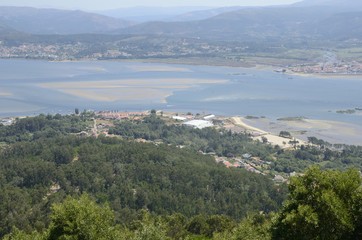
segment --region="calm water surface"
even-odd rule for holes
[[[147,110],[153,108],[174,111],[208,112],[225,115],[242,115],[265,116],[272,119],[283,117],[303,116],[310,118],[333,120],[358,124],[362,126],[362,111],[352,114],[337,114],[335,110],[362,108],[362,78],[333,79],[292,76],[281,74],[266,70],[218,67],[137,63],[115,62],[55,62],[16,60],[0,60],[0,116],[7,116],[31,115],[41,113],[63,113],[72,112],[75,108],[101,110],[138,110]],[[104,81],[118,79],[141,79],[170,79],[181,78],[204,79],[227,79],[227,83],[219,84],[200,84],[187,89],[175,91],[173,95],[169,96],[166,103],[145,100],[144,102],[121,101],[109,102],[95,101],[64,93],[58,90],[41,87],[42,83],[63,82],[75,82]],[[180,71],[175,68],[186,69],[188,71]],[[152,71],[152,66],[160,71]],[[164,66],[167,71],[163,71],[160,67]]]

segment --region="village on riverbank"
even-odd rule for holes
[[[99,136],[120,138],[120,135],[114,134],[111,130],[121,123],[127,123],[134,124],[141,123],[151,115],[155,115],[169,126],[186,126],[195,129],[213,128],[228,132],[235,134],[243,134],[248,137],[257,144],[262,144],[269,145],[273,148],[293,152],[308,147],[321,147],[310,141],[308,135],[304,136],[307,131],[297,131],[297,126],[310,130],[314,126],[321,129],[326,126],[330,127],[331,122],[325,121],[326,122],[301,118],[290,118],[280,119],[281,122],[286,121],[289,125],[283,124],[275,129],[257,127],[257,123],[270,121],[263,117],[259,118],[250,116],[223,116],[207,113],[187,113],[159,111],[154,110],[133,112],[123,111],[85,111],[81,113],[77,109],[74,115],[82,116],[87,116],[89,127],[85,130],[76,134],[82,137],[99,137]],[[221,156],[211,150],[205,152],[200,150],[201,154],[212,156],[216,161],[228,168],[241,168],[253,173],[272,176],[276,182],[284,182],[288,180],[290,176],[298,174],[293,171],[287,174],[275,172],[271,173],[271,167],[272,161],[246,151],[238,155],[225,155]],[[133,139],[134,141],[155,144],[157,145],[165,143],[160,139],[148,139],[140,137]],[[14,118],[9,117],[0,119],[0,125],[8,126],[25,117],[20,117]],[[185,146],[179,144],[178,148],[184,148]],[[294,124],[292,129],[287,127]],[[331,146],[332,151],[334,146]],[[277,124],[272,123],[273,126]]]
[[[113,127],[116,121],[125,121],[140,122],[146,117],[152,114],[156,114],[170,125],[182,125],[197,129],[211,128],[222,128],[233,133],[242,133],[247,135],[255,141],[273,146],[278,146],[278,148],[292,151],[304,145],[306,146],[311,144],[303,140],[294,138],[291,134],[285,131],[278,135],[267,132],[244,123],[245,118],[237,116],[233,117],[217,116],[213,114],[202,114],[166,112],[162,111],[150,110],[152,111],[136,112],[108,111],[103,111],[95,112],[94,117],[94,123],[91,129],[87,132],[79,133],[84,136],[95,136],[97,137],[101,135],[111,137],[118,137],[109,133],[109,129]],[[270,175],[270,166],[271,162],[266,161],[258,157],[246,152],[240,156],[219,156],[213,152],[200,152],[200,153],[213,156],[216,162],[223,164],[228,168],[241,168],[254,173],[265,175]],[[285,182],[291,176],[295,176],[294,172],[284,176],[277,174],[273,177],[276,182]],[[153,141],[140,138],[134,141],[147,143],[162,144],[162,140],[157,140]],[[180,148],[185,147],[180,145]]]

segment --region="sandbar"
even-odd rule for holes
[[[245,130],[255,136],[252,138],[259,141],[263,141],[263,138],[267,139],[267,140],[270,144],[274,146],[277,145],[283,148],[289,148],[293,147],[293,145],[290,141],[295,140],[297,146],[304,145],[308,143],[304,141],[303,140],[294,138],[292,139],[281,137],[275,134],[267,132],[267,131],[261,129],[250,125],[246,123],[245,124],[246,119],[241,117],[232,117],[230,120],[237,126],[244,128]]]
[[[227,82],[227,80],[221,79],[205,79],[183,78],[166,78],[162,79],[134,79],[95,81],[85,81],[59,82],[43,83],[39,85],[41,87],[59,91],[74,96],[96,101],[110,102],[119,101],[141,101],[148,100],[161,103],[166,103],[166,98],[174,93],[174,91],[186,89],[202,84],[218,84]]]
[[[134,66],[128,66],[128,68],[134,71],[141,72],[192,72],[191,70],[185,67],[179,67],[171,66],[159,65],[149,66],[138,65]]]
[[[167,97],[173,93],[168,90],[156,89],[134,88],[118,88],[114,89],[108,88],[102,89],[60,89],[59,91],[75,96],[95,101],[107,102],[124,101],[142,101],[146,100],[159,102],[164,103]]]
[[[361,81],[362,79],[362,74],[345,74],[327,73],[311,73],[293,72],[287,71],[285,74],[292,76],[296,76],[308,78],[314,78],[330,80],[336,79],[337,80],[343,79]]]
[[[253,131],[257,132],[261,134],[267,134],[269,133],[265,131],[260,129],[261,128],[257,128],[249,125],[244,122],[245,119],[241,117],[232,117],[231,120],[234,124],[243,128],[244,128],[249,131]]]
[[[0,92],[0,97],[3,97],[12,96],[12,93],[6,92]]]
[[[350,123],[327,120],[311,119],[292,120],[286,121],[274,121],[266,118],[264,119],[255,119],[245,121],[252,126],[268,131],[275,135],[278,135],[280,131],[287,131],[291,133],[293,137],[307,141],[309,137],[315,137],[326,141],[334,144],[338,143],[342,143],[354,145],[362,145],[362,126]]]
[[[105,86],[109,86],[113,87],[118,86],[142,86],[146,87],[148,86],[152,87],[157,86],[164,86],[187,85],[191,85],[191,86],[199,84],[218,84],[227,82],[229,80],[223,79],[209,79],[187,78],[164,78],[160,79],[117,79],[113,80],[85,81],[60,82],[43,83],[39,86],[50,88],[87,88],[91,87],[96,88],[100,88]]]

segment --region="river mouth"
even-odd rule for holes
[[[301,116],[310,119],[315,119],[362,126],[362,98],[359,93],[362,88],[362,80],[345,78],[319,78],[315,76],[289,76],[266,69],[184,65],[175,65],[155,63],[120,62],[105,61],[65,62],[53,62],[26,60],[0,60],[0,116],[13,116],[32,115],[42,113],[71,113],[76,108],[83,109],[133,111],[148,110],[153,108],[167,111],[198,112],[207,112],[221,115],[232,116],[236,115],[247,116],[266,117],[272,121],[285,117],[297,117]],[[358,135],[361,130],[355,130]]]

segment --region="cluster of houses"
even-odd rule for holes
[[[311,73],[309,74],[318,73],[325,73],[346,74],[358,74],[362,73],[362,64],[354,61],[355,62],[347,63],[349,64],[343,63],[321,63],[314,65],[300,65],[294,66],[289,68],[290,71],[298,73]]]
[[[168,116],[172,119],[180,122],[184,125],[190,126],[199,129],[204,129],[202,128],[212,127],[216,125],[222,125],[223,121],[218,119],[215,115],[211,114],[205,115],[194,115],[190,114],[177,115],[179,114],[172,114]],[[95,114],[100,118],[106,120],[139,120],[146,116],[150,115],[150,111],[140,112],[132,112],[112,111],[100,111]],[[162,114],[162,112],[157,112],[157,114]],[[167,117],[167,112],[163,115]]]
[[[12,124],[14,121],[14,119],[10,118],[4,118],[0,119],[0,125],[8,126]]]
[[[270,169],[271,162],[264,161],[258,157],[254,157],[251,153],[246,153],[238,157],[226,158],[228,157],[219,157],[214,153],[209,153],[210,155],[214,155],[216,161],[223,164],[228,168],[241,168],[247,171],[252,172],[258,174],[267,175],[268,171],[264,171]],[[173,120],[179,122],[183,125],[189,126],[197,129],[201,129],[225,124],[224,123],[223,119],[216,116],[212,114],[204,115],[199,115],[201,114],[194,115],[190,113],[186,114],[181,114],[165,113],[157,112],[157,114],[160,114]],[[141,119],[146,116],[150,115],[150,112],[131,112],[109,111],[103,111],[96,113],[100,118],[106,120],[134,120]],[[275,175],[273,179],[276,183],[282,183],[287,181],[288,179],[280,175]],[[99,130],[106,129],[109,127],[106,123],[99,123],[97,127]],[[147,141],[143,139],[139,141]],[[183,148],[183,145],[178,147]]]
[[[256,173],[265,175],[262,171],[257,169],[264,169],[269,167],[267,166],[271,164],[272,163],[264,161],[257,157],[253,157],[251,154],[247,153],[243,154],[241,158],[232,158],[231,160],[226,158],[227,157],[216,157],[216,161],[219,162],[223,163],[226,167],[231,168],[229,167],[243,168],[247,170],[248,171]]]
[[[128,120],[130,119],[135,120],[139,119],[142,117],[149,115],[149,113],[148,111],[144,112],[130,112],[112,111],[100,111],[96,113],[100,118],[108,120]]]
[[[207,128],[208,127],[212,127],[216,125],[222,124],[222,120],[217,119],[217,117],[216,116],[212,114],[204,115],[199,115],[196,117],[190,114],[183,116],[175,116],[177,115],[172,116],[172,119],[182,122],[183,125],[185,125],[193,127],[199,129]]]
[[[241,158],[234,158],[230,159],[225,157],[219,157],[215,156],[215,160],[219,163],[225,164],[224,165],[228,168],[241,168],[246,170],[247,171],[263,175],[268,175],[262,170],[266,170],[271,168],[268,166],[272,163],[270,162],[264,161],[257,157],[253,157],[250,153],[246,153],[241,156]],[[273,179],[275,183],[282,183],[288,181],[288,179],[280,175],[275,175]]]

